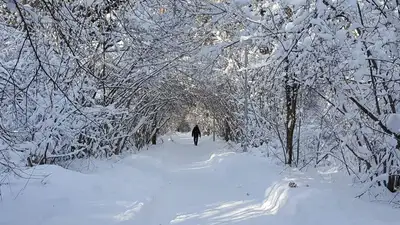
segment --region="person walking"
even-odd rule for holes
[[[195,126],[192,131],[192,138],[193,136],[195,146],[197,146],[198,142],[198,138],[201,137],[201,133],[199,128],[198,125],[195,125]]]

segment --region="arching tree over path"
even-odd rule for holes
[[[230,139],[241,142],[247,127],[250,147],[261,147],[288,165],[303,168],[309,165],[338,165],[369,187],[386,187],[394,193],[400,185],[399,172],[400,121],[399,108],[399,2],[395,0],[378,1],[285,0],[235,1],[135,0],[99,1],[2,0],[0,4],[0,105],[1,164],[10,171],[10,155],[17,153],[30,165],[46,163],[61,163],[77,157],[108,156],[148,145],[156,132],[160,134],[174,128],[174,123],[195,106],[216,119],[219,132],[231,131]],[[245,95],[248,97],[248,118],[244,118]],[[244,86],[244,74],[248,74],[248,86]],[[244,51],[248,57],[248,64],[244,64]]]

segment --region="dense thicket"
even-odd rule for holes
[[[250,56],[252,80],[251,89],[251,108],[252,116],[251,125],[254,134],[263,133],[254,141],[279,140],[284,153],[281,159],[287,164],[302,167],[311,163],[318,166],[321,162],[340,165],[370,187],[376,185],[385,186],[391,191],[397,191],[400,185],[400,160],[399,99],[400,95],[399,84],[399,2],[390,0],[382,1],[366,1],[300,0],[298,1],[254,1],[246,18],[245,27],[256,28],[249,30],[252,50]]]
[[[193,11],[202,5],[193,6],[182,1],[174,1],[161,3],[157,1],[46,1],[3,1],[1,9],[1,46],[0,50],[1,74],[1,122],[4,133],[1,146],[4,154],[10,149],[21,154],[24,161],[31,165],[88,156],[107,156],[118,154],[122,151],[142,147],[147,144],[154,133],[173,116],[178,115],[188,101],[176,93],[180,85],[170,78],[178,69],[178,65],[188,65],[184,58],[197,51],[203,40],[203,36],[195,37],[197,22]]]

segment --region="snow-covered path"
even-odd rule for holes
[[[271,164],[267,159],[247,154],[238,154],[227,150],[223,142],[212,142],[210,137],[201,138],[198,146],[194,146],[188,133],[173,136],[163,144],[112,164],[108,162],[99,163],[93,173],[85,174],[65,170],[55,166],[43,166],[35,169],[35,173],[52,174],[44,179],[32,180],[22,193],[14,200],[15,196],[24,183],[11,181],[10,188],[1,187],[3,200],[0,204],[0,225],[106,225],[121,224],[144,225],[218,225],[222,224],[253,225],[277,224],[286,225],[354,224],[373,225],[381,224],[390,225],[398,225],[397,210],[390,207],[353,198],[355,191],[343,182],[334,182],[330,179],[332,174],[307,174],[291,171],[282,172],[282,168]],[[298,188],[289,188],[288,183],[292,180],[296,182]]]

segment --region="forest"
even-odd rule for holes
[[[106,158],[126,152],[136,152],[157,143],[157,137],[175,130],[191,117],[205,130],[215,130],[216,135],[231,143],[239,144],[245,149],[261,149],[284,165],[299,168],[339,165],[342,171],[364,185],[365,191],[373,189],[382,192],[399,192],[400,186],[400,0],[136,0],[0,0],[0,174],[10,173],[23,177],[22,168],[45,164],[55,164],[63,166],[76,159],[91,157]]]

